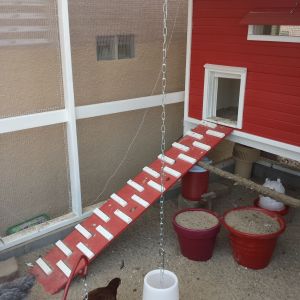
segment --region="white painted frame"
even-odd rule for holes
[[[76,120],[89,118],[102,116],[131,111],[161,106],[161,99],[162,95],[155,95],[153,96],[149,96],[137,98],[120,100],[116,101],[101,103],[79,106],[75,106],[75,114]],[[12,117],[0,119],[0,134],[4,133],[15,132],[23,130],[46,126],[65,123],[68,122],[68,114],[66,109],[57,110]],[[181,103],[184,101],[184,91],[183,91],[166,94],[166,105]]]
[[[185,121],[192,118],[189,117],[189,107],[190,87],[190,82],[191,62],[191,58],[192,42],[192,38],[193,18],[193,0],[188,0],[188,13],[187,28],[187,32],[186,53],[186,66],[185,81],[185,85],[184,106],[184,119]]]
[[[238,130],[234,130],[228,138],[231,141],[246,145],[271,153],[295,160],[300,161],[300,147],[285,143],[265,138],[255,135],[242,132]],[[191,56],[192,44],[193,13],[193,0],[188,0],[188,18],[187,39],[186,62],[186,78],[185,89],[184,112],[184,134],[188,131],[192,129],[202,122],[200,120],[189,116],[189,109],[190,87]]]
[[[247,69],[240,67],[235,67],[220,65],[204,64],[205,72],[204,86],[203,107],[203,113],[202,117],[203,119],[211,122],[220,124],[235,128],[242,128],[243,115],[244,105],[244,100],[246,85],[246,81]],[[236,125],[231,122],[221,121],[212,120],[211,117],[216,117],[217,100],[218,82],[218,78],[223,78],[240,79],[240,89],[238,107],[238,113]]]
[[[248,31],[247,40],[256,41],[260,41],[279,42],[300,43],[300,37],[288,36],[280,36],[254,34],[254,27],[257,25],[248,25]]]
[[[57,0],[60,39],[62,71],[65,108],[63,109],[4,118],[0,118],[0,134],[10,133],[23,130],[58,124],[66,124],[67,130],[67,137],[69,165],[72,212],[47,222],[8,236],[0,239],[0,252],[21,244],[82,220],[92,214],[93,210],[103,203],[98,203],[92,206],[83,208],[82,205],[80,179],[76,120],[102,116],[160,106],[161,104],[162,95],[147,96],[133,99],[121,99],[118,101],[108,102],[75,107],[73,80],[70,37],[68,4],[68,0]],[[170,93],[166,95],[166,104],[172,104],[184,102],[184,91]]]
[[[82,213],[81,185],[80,180],[79,161],[76,120],[75,109],[75,102],[73,80],[70,34],[69,21],[68,0],[57,0],[58,8],[58,14],[61,58],[62,68],[65,109],[67,120],[66,124],[67,128],[68,157],[69,161],[69,171],[71,192],[72,210],[75,215],[80,217]]]

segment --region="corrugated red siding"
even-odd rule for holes
[[[204,78],[204,67],[205,63],[243,67],[247,67],[247,76],[245,101],[243,127],[241,131],[294,145],[300,146],[300,44],[296,43],[268,42],[247,41],[248,26],[240,24],[241,19],[251,10],[263,8],[293,8],[296,1],[284,0],[194,0],[192,53],[189,112],[189,116],[200,120],[202,116]]]

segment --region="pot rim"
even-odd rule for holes
[[[178,227],[189,232],[208,232],[213,230],[221,226],[221,219],[219,215],[215,212],[210,210],[199,208],[184,208],[175,213],[172,221],[173,225]],[[202,211],[210,214],[216,217],[218,221],[217,225],[214,226],[206,229],[189,229],[191,228],[184,227],[176,222],[176,217],[181,213],[186,212],[189,211]]]
[[[281,215],[282,216],[286,215],[287,213],[288,215],[289,210],[289,206],[285,205],[285,206],[282,210],[278,211],[274,211],[270,210],[268,211],[274,212]],[[269,210],[262,207],[259,206],[259,198],[256,198],[253,203],[254,205],[254,207],[263,208],[261,209]]]
[[[276,238],[285,231],[286,227],[286,223],[283,217],[279,214],[278,213],[261,208],[253,206],[247,206],[243,207],[239,207],[227,210],[223,215],[221,219],[221,221],[224,226],[230,233],[243,238],[248,237],[246,238],[261,239],[271,239]],[[227,214],[234,211],[239,211],[242,210],[252,210],[261,212],[269,216],[273,219],[274,219],[278,222],[280,227],[278,231],[271,233],[266,234],[246,233],[233,228],[233,227],[226,223],[225,219]]]
[[[165,269],[162,271],[174,281],[172,285],[166,288],[158,288],[154,287],[147,281],[152,275],[156,275],[160,274],[161,270],[159,269],[155,269],[150,271],[144,276],[144,284],[146,284],[149,289],[152,290],[163,292],[165,293],[172,290],[177,287],[178,287],[178,278],[176,274],[173,272]]]

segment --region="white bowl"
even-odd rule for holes
[[[174,273],[167,270],[164,270],[162,275],[160,269],[159,269],[148,272],[144,279],[143,300],[179,300],[179,292],[178,281],[177,277]]]

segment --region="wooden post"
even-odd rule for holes
[[[205,163],[199,160],[198,165],[207,170],[217,175],[236,182],[238,184],[245,187],[256,191],[260,194],[267,196],[268,196],[289,206],[296,207],[300,207],[300,199],[297,199],[284,194],[280,193],[249,180],[220,169],[214,166]]]

